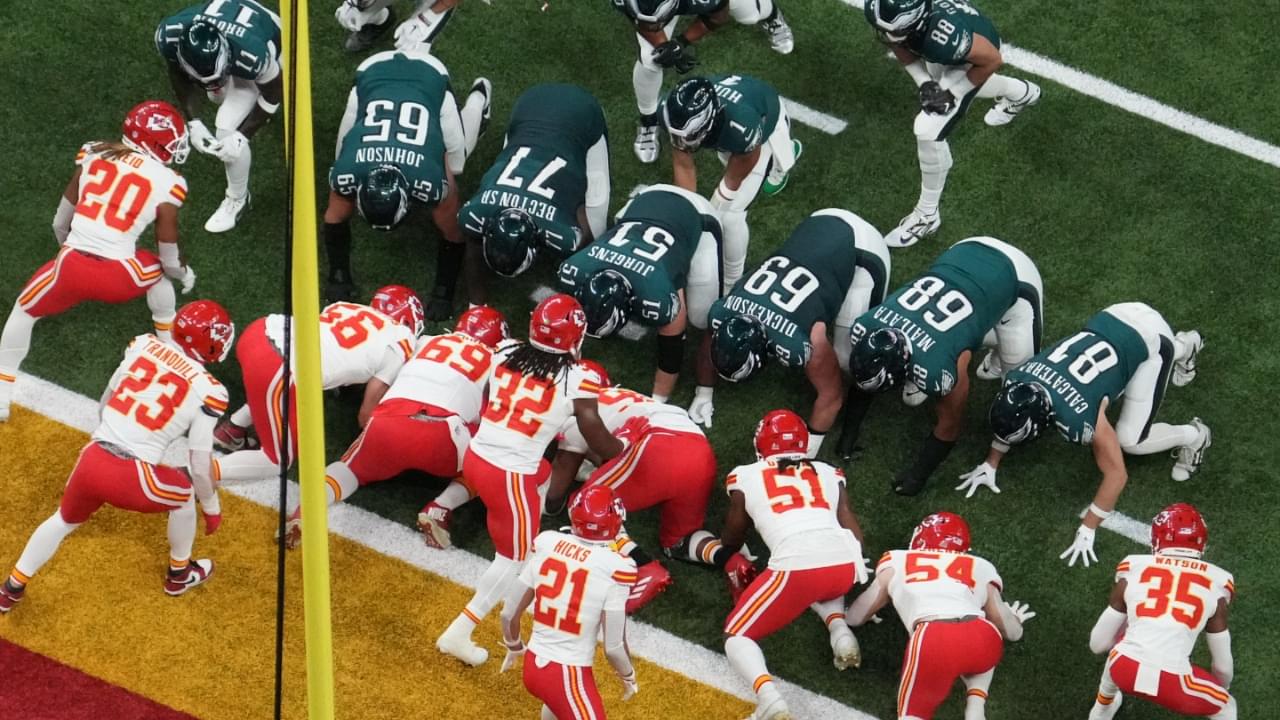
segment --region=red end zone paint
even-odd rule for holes
[[[0,685],[0,706],[8,717],[20,717],[29,720],[68,720],[84,718],[129,718],[133,720],[194,720],[193,716],[175,710],[46,657],[0,639],[0,675],[4,680]]]

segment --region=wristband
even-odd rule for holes
[[[1087,510],[1102,520],[1106,519],[1112,515],[1114,511],[1107,511],[1100,508],[1094,503],[1091,503]]]
[[[989,447],[994,450],[1003,454],[1007,454],[1011,448],[1008,444],[994,437]]]
[[[917,87],[932,79],[924,63],[920,60],[916,60],[911,63],[903,66],[905,70],[914,82]]]
[[[264,97],[260,95],[257,100],[257,106],[265,112],[274,115],[280,107],[280,103],[269,103]]]
[[[711,400],[714,392],[714,388],[709,386],[697,386],[695,390],[695,399],[702,400]]]

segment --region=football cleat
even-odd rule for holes
[[[202,584],[213,574],[214,564],[212,560],[204,558],[190,561],[187,566],[177,571],[169,570],[164,583],[164,590],[166,594],[175,597],[184,594],[189,590]]]
[[[221,233],[233,229],[242,215],[250,206],[251,196],[247,192],[242,198],[233,198],[226,195],[218,208],[210,217],[204,226],[205,231],[212,233]]]
[[[789,171],[783,172],[778,164],[774,164],[771,168],[769,173],[762,187],[762,191],[767,195],[775,195],[779,193],[786,187],[789,177]],[[803,145],[798,139],[792,139],[793,147],[794,160],[798,161],[803,153]]]
[[[740,553],[734,553],[726,563],[724,568],[732,599],[735,604],[759,573],[759,569],[750,560]]]
[[[1017,100],[1003,97],[998,99],[993,107],[986,113],[984,120],[987,125],[993,127],[1002,126],[1010,123],[1024,110],[1036,104],[1041,96],[1041,90],[1039,86],[1029,81],[1024,81],[1028,87],[1024,96]]]
[[[635,154],[640,162],[647,164],[656,162],[659,154],[658,124],[646,124],[642,121],[637,127],[636,136],[633,147]]]
[[[1117,691],[1113,698],[1105,704],[1101,701],[1101,695],[1099,695],[1097,700],[1088,717],[1088,720],[1110,720],[1114,718],[1123,701],[1123,694]]]
[[[651,602],[673,582],[669,572],[656,559],[638,568],[637,579],[630,592],[626,605],[625,612],[629,615],[634,613]]]
[[[10,612],[16,604],[23,599],[25,591],[25,586],[14,588],[7,579],[0,584],[0,614],[4,614]]]
[[[833,655],[833,665],[837,670],[842,671],[850,667],[859,668],[861,664],[861,653],[858,641],[848,626],[842,623],[837,626],[830,639]]]
[[[437,284],[425,306],[425,318],[434,322],[439,322],[445,320],[453,314],[453,298],[449,288]]]
[[[1004,374],[999,358],[996,352],[993,350],[987,353],[982,362],[976,371],[976,375],[981,379],[990,381],[995,380],[999,380]]]
[[[1175,386],[1182,387],[1193,381],[1196,375],[1197,354],[1203,349],[1204,343],[1203,339],[1197,331],[1192,330],[1176,333],[1176,340],[1190,348],[1189,354],[1181,360],[1175,362],[1170,379]]]
[[[912,246],[921,240],[935,234],[941,226],[940,214],[936,212],[930,215],[925,215],[914,209],[910,214],[903,218],[899,225],[895,228],[885,237],[885,241],[888,246],[894,248],[904,248]]]
[[[439,549],[448,549],[451,545],[450,525],[452,511],[439,505],[432,501],[422,508],[417,517],[418,528],[422,533],[426,544],[431,547]]]
[[[475,667],[483,664],[488,659],[488,651],[474,643],[469,637],[460,637],[447,631],[437,639],[436,647],[439,651],[456,658],[470,666]]]
[[[927,395],[914,381],[908,381],[903,384],[902,401],[909,407],[916,407],[924,403],[927,399]]]
[[[382,23],[370,23],[349,34],[344,42],[344,49],[350,53],[362,53],[370,48],[389,31],[395,26],[396,16],[393,7],[387,6],[387,18]]]
[[[479,77],[473,82],[468,95],[479,93],[483,99],[483,109],[480,123],[478,131],[478,136],[484,135],[490,122],[491,114],[492,82],[483,77]]]
[[[751,717],[755,720],[792,720],[794,716],[790,712],[785,701],[779,694],[770,701],[766,702],[762,701]]]
[[[1202,462],[1204,451],[1211,446],[1211,430],[1199,417],[1195,417],[1189,422],[1201,432],[1195,445],[1178,448],[1172,452],[1175,462],[1171,474],[1172,479],[1180,482],[1188,480],[1191,475],[1195,473]]]
[[[787,23],[780,10],[775,7],[774,19],[762,21],[761,26],[769,37],[771,47],[774,51],[784,55],[792,53],[794,46],[794,33]]]
[[[217,448],[228,453],[234,452],[244,449],[248,438],[248,429],[236,425],[228,419],[221,422],[216,426],[213,435],[214,443]]]
[[[284,545],[287,550],[294,550],[300,547],[302,542],[302,536],[301,519],[300,515],[296,514],[286,521],[284,532]]]

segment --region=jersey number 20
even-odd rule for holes
[[[89,180],[84,186],[75,213],[96,222],[100,217],[108,227],[121,232],[130,231],[144,208],[152,189],[150,181],[140,174],[129,172],[121,174],[118,164],[96,157],[84,172]]]

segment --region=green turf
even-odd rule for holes
[[[1203,470],[1185,486],[1170,482],[1166,457],[1133,458],[1121,510],[1142,519],[1177,499],[1199,504],[1212,526],[1211,558],[1234,572],[1242,593],[1233,613],[1238,695],[1246,716],[1262,717],[1280,704],[1274,683],[1280,620],[1270,601],[1280,590],[1270,553],[1280,537],[1271,521],[1280,499],[1271,475],[1280,457],[1268,381],[1280,372],[1273,327],[1280,316],[1280,288],[1272,244],[1280,232],[1280,216],[1273,210],[1276,170],[1044,81],[1042,102],[1010,128],[990,129],[981,124],[982,102],[953,136],[954,165],[943,204],[945,223],[938,238],[892,257],[897,283],[920,271],[946,244],[973,235],[993,235],[1022,247],[1036,260],[1046,281],[1047,340],[1073,332],[1093,312],[1116,301],[1152,302],[1176,328],[1198,327],[1209,340],[1196,383],[1169,391],[1160,417],[1178,422],[1199,414],[1214,428],[1215,441]],[[1110,584],[1110,568],[1138,545],[1108,532],[1097,538],[1102,567],[1068,569],[1058,560],[1097,481],[1089,452],[1050,438],[1009,458],[1000,476],[1004,494],[965,500],[952,491],[953,477],[981,459],[986,438],[981,426],[994,386],[976,383],[966,434],[922,497],[899,499],[886,484],[929,428],[927,409],[910,410],[884,398],[866,422],[863,458],[850,470],[851,494],[867,532],[868,556],[902,544],[920,516],[939,508],[962,511],[974,527],[976,550],[1001,568],[1009,598],[1028,601],[1039,612],[1022,643],[1010,646],[993,684],[989,718],[1084,717],[1102,664],[1087,651],[1087,635]],[[798,39],[794,55],[778,57],[755,28],[729,26],[699,47],[706,72],[746,72],[772,80],[785,95],[850,122],[835,138],[797,124],[806,152],[784,194],[760,200],[750,214],[753,262],[765,256],[809,211],[844,206],[886,230],[911,208],[917,189],[911,84],[874,43],[859,14],[835,0],[788,0],[785,6]],[[0,184],[11,201],[0,297],[14,297],[29,274],[54,253],[49,222],[79,144],[116,134],[122,113],[141,97],[170,95],[150,34],[173,3],[86,4],[21,15],[13,4],[0,7],[0,97],[10,164]],[[1207,11],[1203,4],[1092,5],[996,0],[986,4],[1009,41],[1276,143],[1278,91],[1252,28],[1266,23],[1260,5],[1232,0]],[[467,0],[436,47],[461,91],[482,73],[495,84],[494,120],[461,181],[465,196],[497,152],[510,104],[521,89],[538,81],[578,81],[602,99],[611,125],[614,208],[631,186],[670,179],[666,152],[657,166],[642,166],[631,156],[633,35],[605,0],[559,0],[544,14],[535,2],[480,3]],[[223,301],[241,325],[279,307],[282,291],[283,181],[278,124],[255,139],[254,209],[233,233],[210,237],[200,227],[221,198],[221,168],[198,154],[185,167],[192,188],[182,221],[187,254],[200,276],[198,294]],[[763,643],[773,672],[882,717],[891,716],[904,633],[895,620],[860,632],[867,661],[861,671],[834,672],[820,624],[804,619]],[[96,397],[129,337],[150,327],[142,302],[126,307],[85,307],[39,324],[27,370]],[[804,409],[811,398],[802,381],[773,367],[745,388],[721,387],[712,436],[723,470],[752,459],[749,432],[762,411],[783,405]],[[366,289],[391,280],[429,289],[436,237],[424,215],[389,235],[357,227],[356,272]],[[702,568],[673,564],[678,583],[640,617],[712,648],[720,644],[720,623],[730,606],[721,578]],[[315,3],[313,14],[317,171],[327,170],[338,120],[358,59],[344,54],[328,4]],[[440,483],[409,478],[363,490],[354,502],[407,524]],[[617,340],[586,345],[624,384],[646,390],[652,376],[651,344]],[[552,279],[545,262],[523,279],[496,287],[498,303],[518,327],[529,310],[528,292]],[[329,403],[329,448],[336,455],[355,431],[350,404]],[[456,536],[465,547],[489,551],[479,507],[459,512]],[[642,514],[629,529],[650,547],[656,542],[654,522]],[[1169,716],[1134,702],[1122,712],[1128,719]],[[712,189],[715,159],[702,157],[703,191]],[[238,369],[230,364],[217,372],[238,393]],[[723,498],[716,492],[708,523],[718,528]],[[690,372],[674,398],[687,404],[693,390]]]

